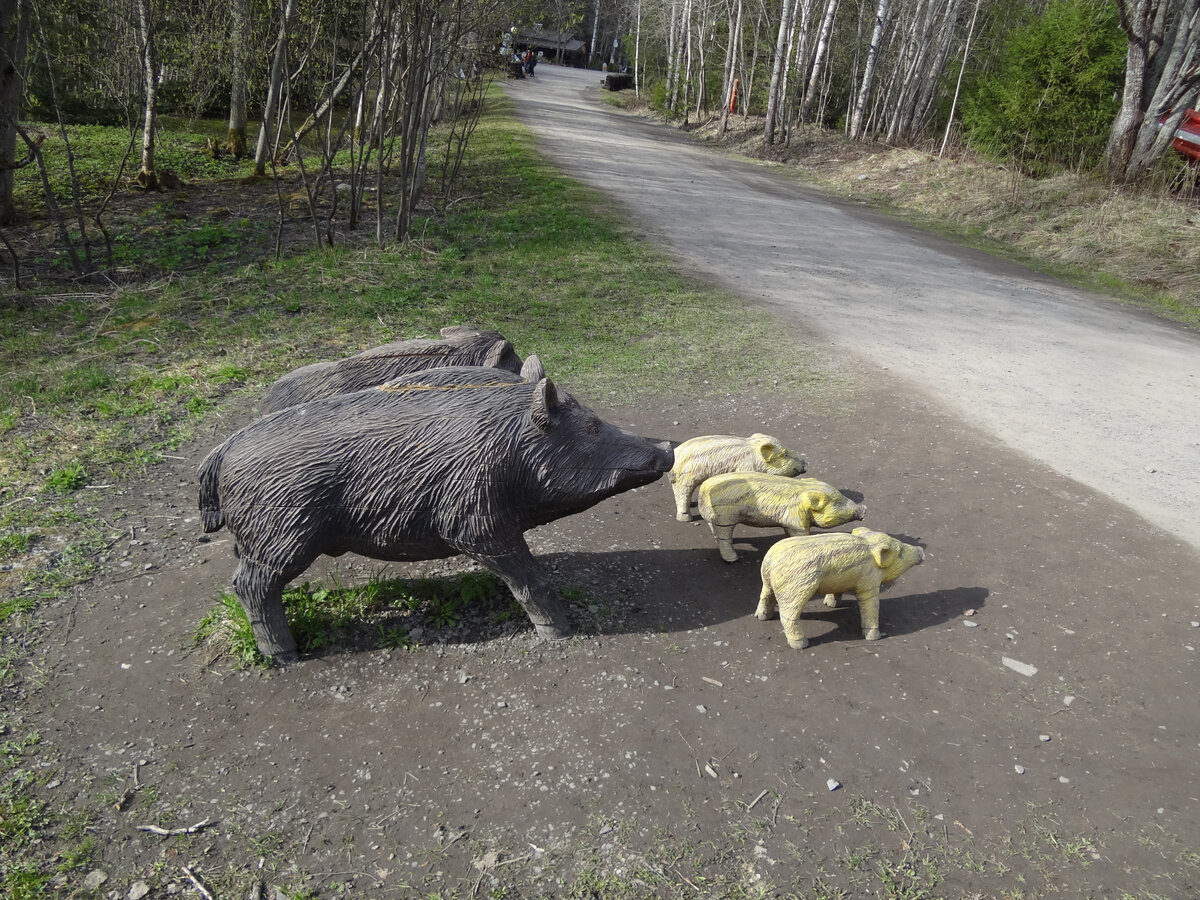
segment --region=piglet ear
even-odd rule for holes
[[[485,367],[498,367],[506,354],[514,352],[510,343],[506,340],[499,340],[489,350],[484,363]]]
[[[895,553],[895,548],[886,544],[878,544],[871,548],[871,552],[876,564],[879,568],[884,569],[890,564]]]
[[[560,405],[556,388],[550,379],[543,377],[538,382],[534,390],[531,415],[533,423],[542,431],[548,431],[557,423]]]

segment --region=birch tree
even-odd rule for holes
[[[862,135],[864,111],[870,94],[888,13],[889,0],[880,0],[876,12],[873,30],[850,122],[848,134],[853,139],[857,139]]]
[[[146,190],[158,190],[158,179],[155,167],[155,123],[157,111],[159,68],[154,16],[150,0],[135,0],[135,10],[141,42],[141,54],[144,91],[141,167],[136,182]]]
[[[249,0],[229,0],[230,50],[230,66],[229,70],[230,86],[229,117],[227,131],[226,149],[236,160],[247,156],[247,104],[250,46],[250,9]]]
[[[780,22],[777,34],[768,94],[764,131],[764,145],[769,147],[775,142],[776,118],[780,102],[781,86],[785,63],[789,54],[788,40],[791,33],[792,18],[797,0],[783,0]],[[831,7],[834,0],[830,0]]]
[[[287,52],[287,40],[297,5],[296,0],[284,0],[284,6],[281,12],[277,39],[274,51],[268,86],[268,90],[259,131],[254,162],[254,175],[259,176],[264,175],[273,141],[271,137],[279,107]]]
[[[1143,178],[1166,151],[1188,106],[1196,103],[1200,87],[1200,0],[1117,0],[1121,24],[1128,37],[1125,78],[1120,107],[1109,134],[1105,154],[1108,176],[1116,182],[1131,182]]]

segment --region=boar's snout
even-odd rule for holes
[[[864,520],[867,512],[867,509],[865,504],[860,503],[855,505],[855,508],[853,516],[853,520],[859,521]]]
[[[660,472],[666,472],[670,471],[674,464],[674,452],[670,441],[663,441],[651,445],[654,451],[653,466],[654,470]]]

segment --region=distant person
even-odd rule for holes
[[[527,72],[530,77],[534,77],[534,71],[537,61],[537,57],[533,50],[529,50],[526,58]]]

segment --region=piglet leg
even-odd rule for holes
[[[673,493],[676,504],[676,517],[678,521],[687,522],[691,521],[690,507],[691,499],[697,485],[693,480],[681,477],[677,478],[674,474],[669,474],[668,477],[671,483]]]
[[[709,524],[717,541],[720,554],[723,560],[730,563],[739,561],[739,556],[733,546],[733,539],[734,525]]]
[[[286,620],[282,597],[282,591],[288,579],[268,567],[248,559],[243,554],[233,577],[233,587],[250,623],[259,652],[279,665],[286,665],[298,659],[297,647]]]
[[[869,641],[877,640],[881,637],[878,625],[879,621],[879,588],[864,588],[861,592],[856,594],[858,601],[862,631],[865,639]]]
[[[478,562],[504,581],[533,623],[537,634],[542,640],[558,640],[568,637],[571,630],[566,610],[540,566],[526,546],[494,557],[470,553]]]

